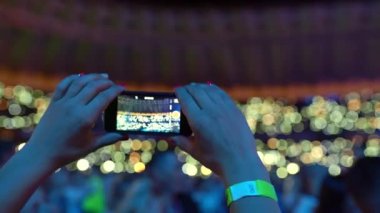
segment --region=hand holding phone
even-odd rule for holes
[[[181,107],[177,98],[174,93],[142,92],[124,91],[109,105],[105,111],[104,118],[105,127],[106,131],[117,132],[128,134],[145,135],[165,135],[169,136],[178,135],[183,135],[188,136],[192,134],[192,132],[189,126],[186,118],[182,112]]]

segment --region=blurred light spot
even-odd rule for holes
[[[129,162],[132,164],[134,164],[140,161],[140,154],[137,152],[132,152],[131,154],[130,152],[129,158]]]
[[[151,161],[152,157],[152,153],[148,152],[143,152],[141,155],[141,160],[143,163],[147,163]]]
[[[119,151],[118,151],[114,153],[113,156],[112,155],[114,161],[116,162],[120,162],[125,160],[125,154]]]
[[[5,86],[4,93],[5,94],[3,94],[6,99],[12,99],[14,97],[13,88],[9,86],[7,86],[6,88]]]
[[[281,167],[277,169],[276,172],[277,176],[282,179],[286,178],[288,175],[287,169],[283,167]]]
[[[188,163],[185,163],[182,167],[182,169],[183,173],[188,175],[191,176],[195,176],[197,174],[198,170],[196,166],[192,164]]]
[[[329,174],[333,176],[337,176],[341,174],[341,169],[338,165],[334,164],[333,164],[329,166],[328,170]]]
[[[159,141],[158,141],[157,145],[157,149],[160,151],[166,151],[168,148],[168,144],[165,140],[161,140]]]
[[[140,173],[144,171],[145,169],[145,164],[141,162],[137,162],[139,163],[134,164],[134,171],[138,173]]]
[[[20,103],[26,105],[31,105],[33,101],[33,98],[31,94],[26,90],[22,90],[18,95]]]
[[[15,104],[10,104],[8,108],[9,114],[11,115],[15,115],[13,116],[17,115],[20,115],[22,111],[22,109],[20,105],[18,104],[17,104],[13,103]]]
[[[315,159],[320,160],[323,156],[324,155],[323,150],[320,146],[315,146],[317,147],[313,147],[311,151],[311,156]]]
[[[106,174],[112,172],[115,168],[115,163],[113,161],[109,160],[105,161],[101,166],[101,168],[100,166],[102,172]]]
[[[200,169],[202,175],[207,176],[211,175],[212,173],[212,171],[206,167],[202,165]]]
[[[120,173],[124,171],[124,164],[121,162],[116,162],[115,165],[114,172],[116,173]]]
[[[268,152],[264,154],[264,163],[268,165],[274,165],[277,161],[277,155],[275,153],[271,152]]]
[[[136,151],[141,149],[142,145],[141,141],[136,139],[134,141],[133,139],[131,146],[132,150]]]
[[[273,124],[275,120],[274,116],[271,114],[265,114],[262,119],[263,120],[263,124],[269,126]]]
[[[145,140],[142,142],[142,146],[141,149],[145,151],[148,151],[152,149],[152,145],[150,141],[149,140]]]
[[[288,173],[292,175],[296,174],[298,173],[300,169],[298,165],[299,164],[293,163],[289,163],[286,168]]]
[[[277,148],[277,144],[278,140],[275,138],[270,138],[267,143],[267,146],[271,149],[276,149]]]
[[[90,165],[88,161],[89,160],[83,159],[81,159],[77,161],[76,167],[77,167],[79,171],[85,171],[89,169]]]
[[[340,164],[346,167],[350,167],[352,166],[354,161],[354,157],[353,156],[343,155],[340,160]]]

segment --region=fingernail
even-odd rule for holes
[[[101,73],[100,75],[104,77],[105,78],[109,78],[109,77],[108,73]]]

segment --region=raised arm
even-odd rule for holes
[[[243,115],[229,96],[225,92],[215,85],[197,84],[192,84],[178,88],[176,94],[180,101],[183,111],[187,118],[195,136],[191,138],[186,138],[181,136],[173,138],[179,146],[212,170],[221,177],[227,187],[247,181],[264,181],[270,185],[273,192],[273,188],[270,184],[269,175],[259,158],[256,151],[256,146],[254,137]],[[231,207],[234,212],[240,213],[257,212],[280,212],[278,204],[274,199],[263,196],[247,196],[232,202]]]
[[[114,142],[121,139],[121,135],[114,133],[96,133],[92,130],[96,121],[106,107],[123,89],[116,85],[103,75],[99,74],[91,74],[83,76],[73,75],[65,78],[58,86],[47,110],[32,135],[27,144],[21,151],[17,153],[0,169],[0,205],[3,212],[18,212],[40,184],[51,174],[57,169],[83,156],[100,147]]]

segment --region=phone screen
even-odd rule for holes
[[[169,97],[153,96],[137,94],[125,95],[126,94],[118,96],[117,101],[116,126],[116,130],[121,131],[151,132],[162,133],[180,133],[181,121],[181,110],[179,102],[176,97]]]

